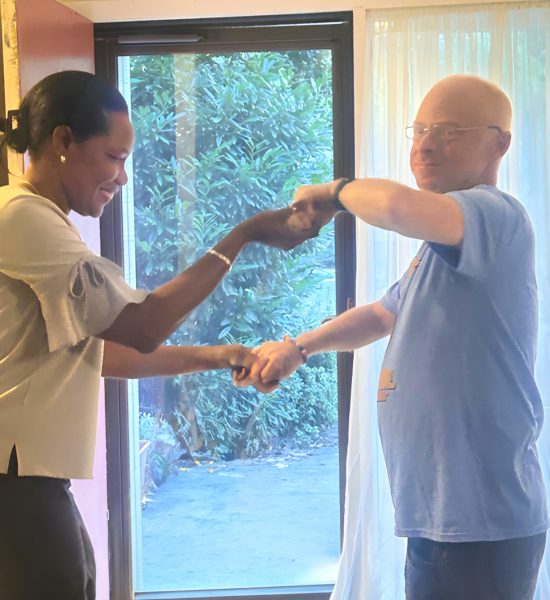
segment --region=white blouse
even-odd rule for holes
[[[92,478],[97,422],[98,397],[104,342],[94,336],[108,328],[128,303],[141,303],[148,292],[129,287],[117,265],[93,253],[81,239],[77,229],[63,212],[51,201],[31,193],[24,184],[0,187],[0,473],[6,473],[12,448],[17,448],[19,475],[36,475],[66,478]]]

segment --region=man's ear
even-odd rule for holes
[[[499,133],[497,142],[498,146],[498,150],[500,157],[504,156],[504,155],[508,150],[510,146],[511,142],[511,132],[510,131]]]
[[[66,156],[68,153],[69,147],[73,140],[73,135],[70,126],[62,125],[55,128],[52,134],[52,145],[54,152],[58,157],[62,156]]]

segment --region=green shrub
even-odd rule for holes
[[[234,53],[229,55],[145,56],[131,58],[132,112],[137,142],[134,153],[136,261],[138,286],[153,289],[198,259],[234,225],[258,211],[286,205],[298,184],[324,181],[332,178],[332,73],[329,50],[303,50],[298,51]],[[334,312],[334,231],[327,227],[321,235],[288,253],[255,245],[247,247],[233,268],[210,297],[193,312],[169,341],[174,344],[213,344],[238,342],[253,345],[317,326],[322,318]],[[284,385],[286,389],[265,398],[252,390],[235,389],[228,377],[213,372],[174,378],[170,401],[162,408],[180,444],[194,451],[199,446],[225,456],[255,455],[275,437],[293,435],[305,441],[336,420],[335,362],[331,358],[317,357]],[[139,404],[147,405],[148,399],[143,396]]]

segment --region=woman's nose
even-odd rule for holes
[[[125,186],[128,181],[128,176],[126,171],[125,166],[122,166],[119,172],[115,181],[120,186]]]

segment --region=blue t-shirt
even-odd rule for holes
[[[534,379],[537,326],[537,292],[534,268],[534,234],[528,216],[517,200],[492,186],[481,185],[469,190],[450,193],[464,213],[464,238],[459,248],[424,242],[406,274],[387,293],[380,302],[397,317],[383,363],[378,396],[379,425],[396,515],[396,536],[424,537],[437,541],[488,541],[533,535],[545,531],[548,525],[546,494],[535,443],[543,422],[542,404]]]

